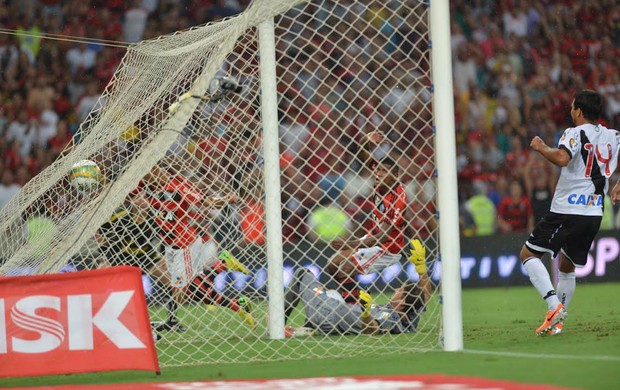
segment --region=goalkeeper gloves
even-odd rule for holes
[[[410,239],[411,246],[410,251],[411,254],[408,259],[415,267],[418,274],[422,275],[427,272],[427,268],[425,260],[426,249],[421,242],[417,239]]]
[[[367,291],[363,290],[360,290],[359,295],[359,299],[364,309],[361,315],[362,318],[366,319],[370,317],[371,313],[371,308],[373,303],[373,299],[371,295]]]

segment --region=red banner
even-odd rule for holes
[[[145,370],[159,372],[159,365],[152,335],[139,268],[122,266],[90,271],[48,275],[9,277],[0,277],[0,377],[23,376],[109,371],[116,370]]]

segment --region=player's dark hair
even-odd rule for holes
[[[603,98],[600,94],[595,91],[591,90],[583,90],[575,94],[574,99],[574,109],[581,109],[582,112],[585,118],[591,121],[595,121],[599,119],[603,109]]]
[[[399,170],[398,164],[396,162],[391,156],[387,155],[385,155],[385,156],[377,160],[376,161],[373,167],[374,168],[378,164],[384,165],[389,167],[389,171],[396,174]]]

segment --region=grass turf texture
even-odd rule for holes
[[[415,353],[396,353],[388,356],[282,361],[265,363],[223,364],[164,368],[160,376],[146,372],[119,372],[9,379],[0,379],[0,387],[134,382],[214,380],[265,378],[283,378],[321,376],[422,374],[440,373],[503,379],[526,383],[541,383],[591,389],[615,388],[620,382],[620,305],[616,300],[620,291],[620,284],[580,284],[571,303],[563,335],[549,337],[536,337],[533,331],[543,319],[545,306],[532,287],[467,290],[463,291],[464,352],[454,353],[437,352]],[[284,343],[289,347],[302,346],[305,340],[270,341],[274,344]],[[333,348],[338,346],[323,338]],[[358,338],[355,342],[364,341]]]

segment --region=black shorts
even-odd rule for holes
[[[560,214],[549,212],[538,222],[526,243],[527,248],[532,252],[538,255],[549,253],[555,257],[558,253],[561,250],[572,263],[577,266],[584,266],[587,261],[587,255],[594,239],[599,230],[602,218],[601,216],[591,216]]]

